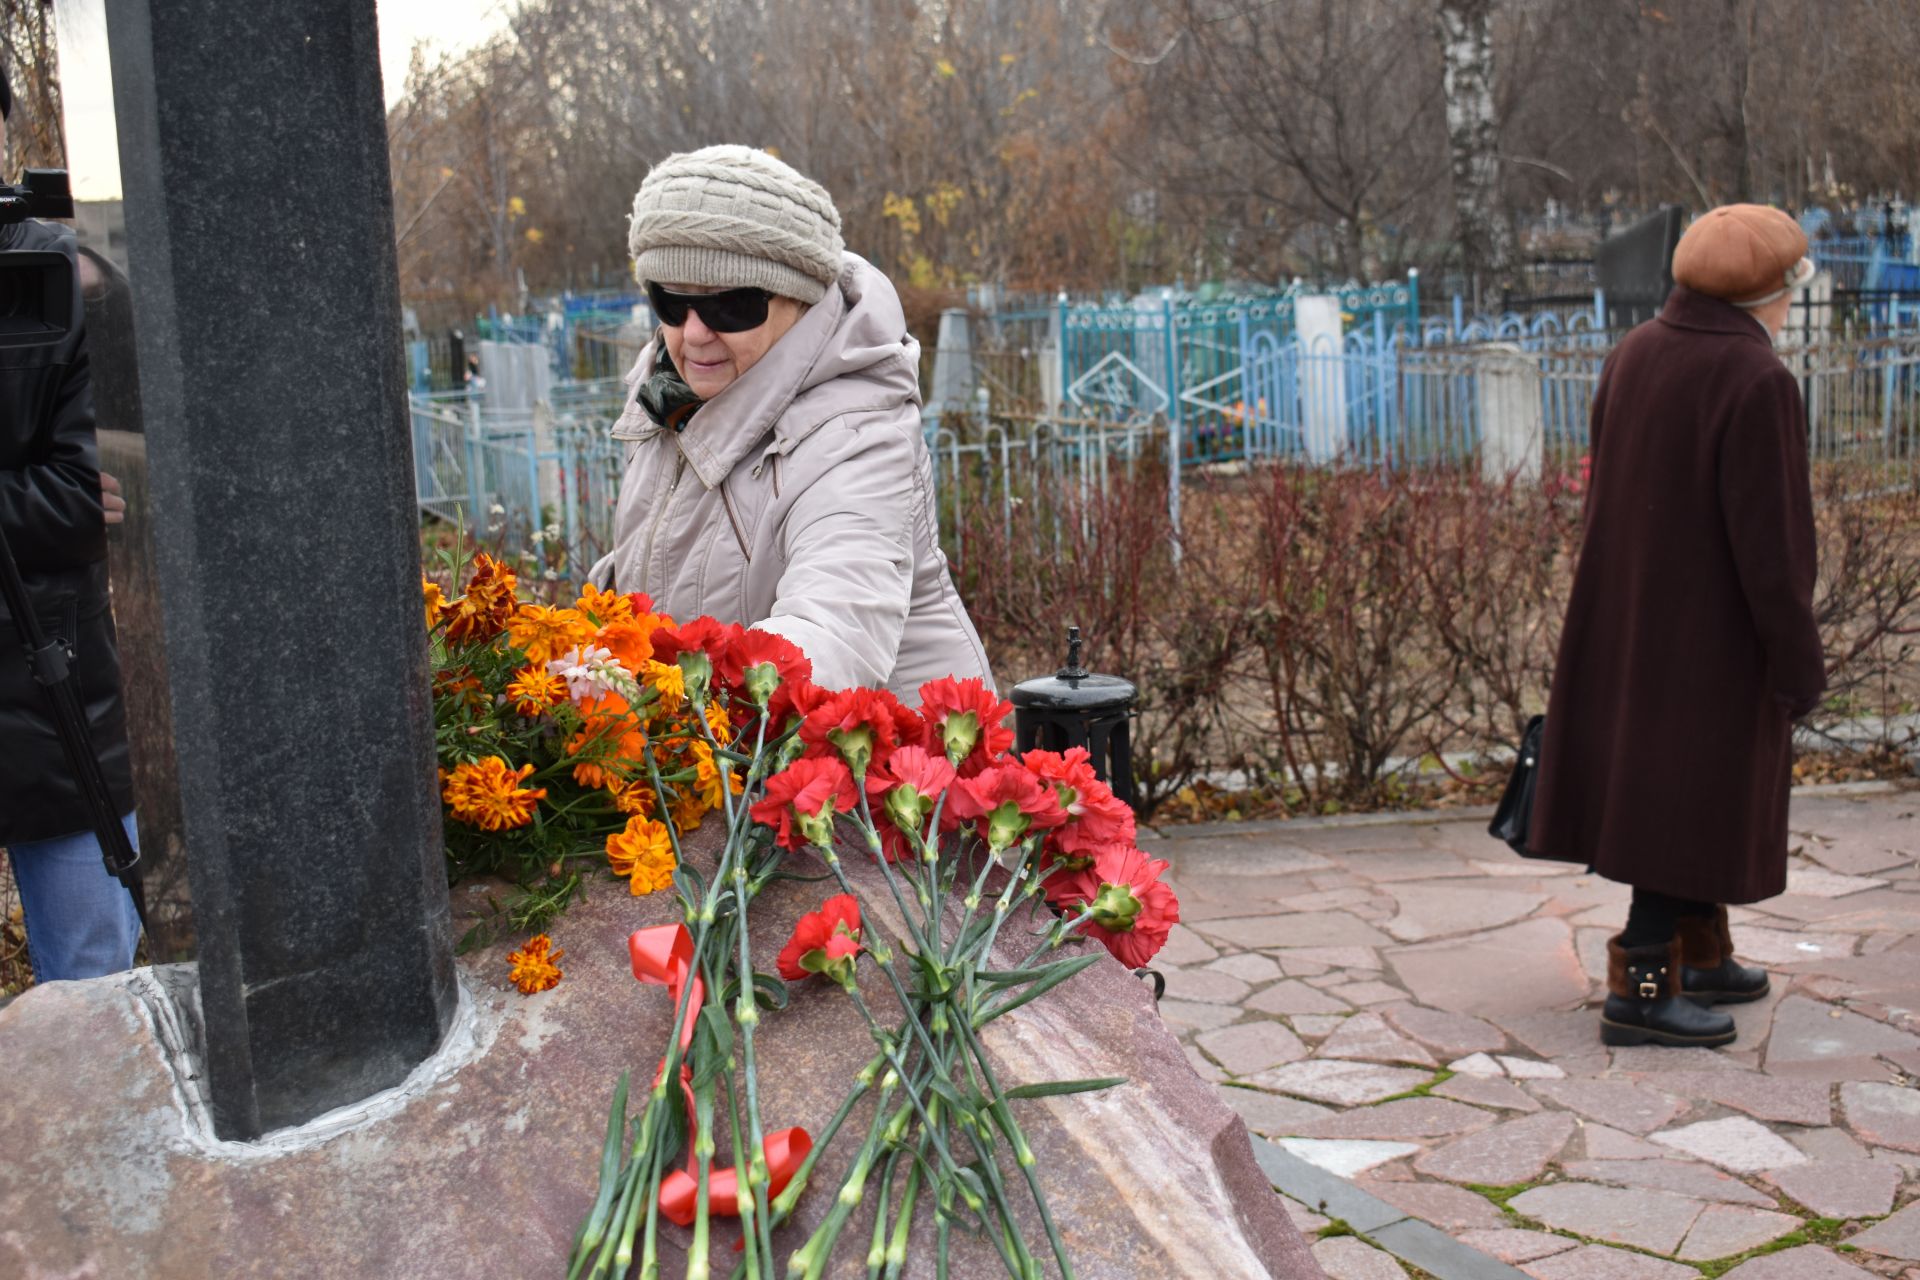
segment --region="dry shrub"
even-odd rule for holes
[[[1897,719],[1913,715],[1920,688],[1920,664],[1916,664],[1916,644],[1920,642],[1920,488],[1871,488],[1870,477],[1841,466],[1818,467],[1813,478],[1820,573],[1814,604],[1827,658],[1827,700],[1809,721],[1816,730],[1827,733],[1868,717],[1880,721],[1875,746],[1888,747],[1910,743],[1915,736],[1910,727],[1903,731]]]
[[[1444,526],[1444,504],[1435,487],[1367,473],[1287,467],[1268,470],[1255,488],[1258,595],[1250,604],[1250,673],[1264,689],[1271,736],[1248,742],[1247,759],[1269,780],[1295,792],[1314,807],[1381,803],[1389,763],[1421,735],[1454,695],[1462,663],[1435,640],[1435,616],[1450,605],[1425,561],[1436,552],[1436,530]]]
[[[1003,691],[1021,680],[1054,672],[1065,655],[1065,627],[1078,625],[1086,642],[1085,666],[1132,680],[1142,692],[1132,732],[1136,780],[1143,815],[1218,762],[1223,689],[1243,628],[1244,600],[1230,587],[1220,497],[1204,483],[1184,489],[1188,526],[1202,533],[1185,541],[1181,566],[1174,566],[1165,469],[1143,461],[1130,470],[1116,467],[1103,488],[1062,481],[1027,486],[1008,515],[996,489],[970,493],[960,503],[964,532],[952,565],[956,582],[987,648]]]

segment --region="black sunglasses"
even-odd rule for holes
[[[760,288],[737,288],[709,294],[688,294],[669,291],[655,283],[647,283],[646,292],[658,322],[669,327],[680,327],[685,323],[690,310],[697,313],[708,328],[718,333],[732,333],[753,330],[766,322],[771,294]]]

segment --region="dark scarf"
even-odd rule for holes
[[[653,368],[636,393],[637,402],[657,424],[678,432],[683,430],[688,420],[703,402],[681,377],[672,362],[664,342],[659,342]]]

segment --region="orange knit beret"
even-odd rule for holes
[[[1806,260],[1808,238],[1793,218],[1776,208],[1751,204],[1733,204],[1712,209],[1695,220],[1682,236],[1673,254],[1672,275],[1675,282],[1695,291],[1736,304],[1756,305],[1804,283],[1813,274],[1812,263]]]

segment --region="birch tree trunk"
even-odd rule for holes
[[[1494,64],[1490,26],[1492,0],[1439,0],[1437,16],[1443,55],[1443,83],[1455,217],[1455,232],[1468,274],[1503,276],[1509,266],[1510,240],[1500,202],[1500,162],[1497,145],[1494,99]]]

